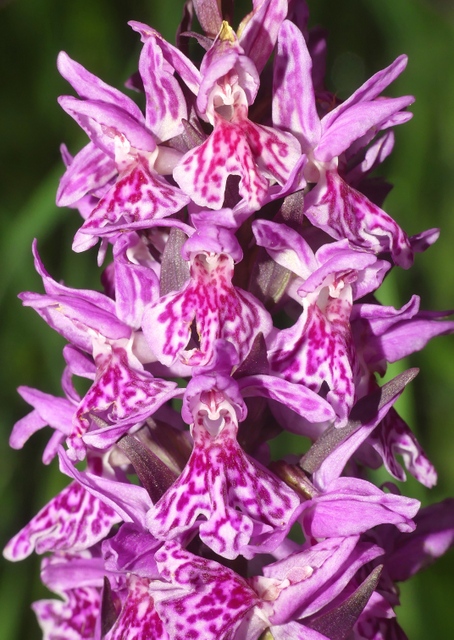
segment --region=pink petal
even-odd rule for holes
[[[279,34],[278,45],[274,71],[273,121],[275,125],[295,135],[301,143],[303,152],[307,153],[312,149],[316,147],[320,139],[321,131],[320,120],[317,113],[314,90],[312,82],[312,61],[303,36],[296,26],[288,20],[282,24]]]
[[[52,599],[36,601],[32,606],[44,635],[43,638],[63,638],[67,640],[92,640],[95,634],[96,622],[100,612],[101,606],[100,590],[92,587],[83,587],[66,592],[64,601]]]
[[[241,554],[250,559],[259,547],[262,552],[270,551],[280,543],[290,528],[295,511],[299,505],[299,499],[289,488],[258,463],[247,457],[236,442],[236,425],[225,415],[225,426],[217,437],[212,440],[202,423],[194,426],[194,450],[182,474],[147,515],[148,526],[151,533],[159,539],[167,540],[177,538],[198,524],[200,537],[212,550],[226,558],[234,558]]]
[[[122,520],[111,508],[89,493],[80,485],[73,482],[48,503],[5,547],[4,554],[7,559],[16,561],[24,558],[31,554],[34,550],[40,554],[50,551],[58,551],[69,550],[73,552],[85,550],[104,538],[110,531],[113,525]]]
[[[392,218],[363,195],[346,184],[335,171],[327,171],[313,190],[307,195],[305,205],[305,214],[312,223],[336,239],[342,239],[347,238],[353,245],[375,253],[390,252],[396,264],[405,268],[410,268],[413,260],[413,254],[408,237]]]
[[[162,622],[157,613],[154,604],[152,596],[149,589],[149,580],[130,575],[127,587],[127,595],[118,618],[112,628],[103,638],[103,640],[131,640],[146,639],[167,640],[169,639]]]

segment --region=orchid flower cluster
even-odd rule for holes
[[[130,22],[143,43],[137,72],[126,85],[143,99],[144,108],[61,52],[57,67],[77,95],[61,96],[60,105],[87,133],[90,142],[75,156],[62,147],[66,169],[58,189],[57,204],[78,209],[83,219],[72,246],[77,253],[99,244],[103,292],[70,288],[49,276],[34,245],[35,264],[46,293],[23,292],[21,299],[67,340],[61,398],[24,386],[18,391],[33,410],[13,427],[11,446],[18,449],[43,426],[54,430],[42,456],[46,465],[56,456],[70,483],[9,542],[3,554],[12,561],[42,553],[42,581],[57,597],[32,604],[45,639],[166,640],[378,640],[406,638],[395,617],[399,583],[449,549],[454,537],[454,503],[449,501],[423,508],[389,481],[379,488],[369,480],[368,470],[384,466],[390,477],[403,482],[407,471],[428,488],[436,483],[436,471],[394,404],[418,370],[411,369],[380,385],[388,365],[422,348],[434,336],[454,332],[454,322],[441,313],[420,311],[416,294],[400,309],[381,304],[374,295],[391,268],[410,268],[415,254],[426,250],[439,236],[435,228],[410,238],[381,207],[390,186],[369,174],[393,151],[393,127],[409,121],[412,96],[384,97],[383,93],[407,65],[403,54],[342,102],[324,86],[326,35],[320,28],[309,29],[305,0],[256,0],[235,32],[217,0],[187,0],[175,47],[145,23]],[[301,450],[273,460],[271,441],[284,431],[301,436]],[[203,33],[192,32],[194,13]]]

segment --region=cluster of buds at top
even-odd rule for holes
[[[454,322],[441,313],[421,312],[417,295],[400,309],[380,304],[374,294],[392,267],[410,268],[415,253],[428,249],[439,234],[433,229],[410,238],[380,206],[390,186],[368,176],[393,150],[393,127],[409,120],[412,96],[386,97],[382,94],[407,65],[402,55],[341,102],[324,87],[325,32],[307,29],[308,13],[304,0],[256,0],[235,32],[214,0],[187,0],[176,47],[146,24],[130,23],[143,42],[138,71],[126,85],[145,96],[144,113],[130,97],[109,86],[62,52],[57,68],[78,95],[60,97],[60,105],[86,131],[90,142],[74,157],[63,147],[66,168],[57,195],[58,204],[78,209],[84,221],[74,238],[73,250],[81,252],[99,243],[99,264],[109,261],[102,275],[103,292],[73,289],[54,280],[46,271],[34,246],[35,263],[46,293],[23,293],[21,299],[67,340],[61,398],[23,386],[19,392],[34,409],[14,426],[10,445],[19,449],[35,431],[47,426],[54,430],[42,457],[45,464],[58,455],[61,469],[72,481],[9,542],[4,553],[12,561],[43,552],[42,581],[61,598],[33,603],[45,639],[166,640],[375,640],[406,637],[396,621],[397,582],[406,579],[450,547],[454,530],[454,504],[450,501],[420,510],[418,501],[402,495],[391,481],[379,488],[367,480],[367,469],[383,465],[393,479],[404,480],[407,471],[428,488],[436,483],[436,471],[393,404],[417,372],[411,369],[384,385],[378,382],[388,365],[422,348],[434,336],[454,332]],[[272,462],[269,442],[284,431],[303,436],[300,449]],[[188,58],[189,42],[204,52],[199,68]],[[84,397],[78,392],[75,376],[91,381]],[[204,34],[191,32],[194,9]]]

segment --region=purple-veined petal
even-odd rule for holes
[[[300,146],[295,137],[278,129],[257,124],[247,119],[241,120],[241,126],[247,138],[248,143],[256,159],[258,166],[266,175],[275,180],[281,185],[285,184],[295,166],[300,160],[301,155]]]
[[[215,209],[219,209],[223,206],[226,183],[229,175],[240,175],[240,194],[248,203],[251,209],[259,209],[267,194],[268,182],[257,167],[255,158],[242,129],[237,125],[220,119],[219,122],[210,136],[203,144],[189,151],[174,170],[173,175],[182,190],[189,195],[198,205]]]
[[[109,533],[113,525],[121,521],[119,515],[110,507],[88,492],[80,485],[73,482],[48,503],[8,544],[4,550],[4,555],[7,559],[15,561],[20,560],[28,556],[34,551],[40,554],[50,551],[66,551],[77,552],[89,548],[102,539]]]
[[[360,193],[345,183],[336,171],[331,170],[324,173],[315,188],[306,196],[305,209],[304,213],[312,223],[336,239],[348,239],[353,245],[375,253],[390,252],[396,264],[408,269],[412,264],[413,254],[408,237],[390,216]]]
[[[143,117],[139,108],[131,99],[118,90],[108,85],[87,70],[80,64],[73,60],[64,52],[60,52],[57,59],[57,66],[60,73],[73,87],[82,99],[94,100],[114,105],[139,120]]]
[[[135,424],[143,421],[153,413],[165,402],[173,397],[177,392],[177,383],[156,378],[142,368],[140,363],[130,351],[122,347],[99,344],[96,348],[94,356],[97,367],[97,373],[94,383],[85,396],[77,409],[74,427],[68,442],[77,448],[76,442],[84,435],[89,426],[89,416],[98,415],[110,425],[124,426],[124,431]]]
[[[145,244],[136,233],[122,235],[114,245],[114,282],[116,313],[118,318],[126,324],[136,329],[140,328],[145,307],[156,299],[159,294],[159,278],[155,271],[157,263],[152,258]]]
[[[359,373],[358,364],[349,322],[351,304],[348,299],[336,298],[329,298],[323,312],[317,302],[305,305],[301,314],[294,326],[278,332],[269,348],[268,356],[272,372],[293,383],[299,383],[318,393],[324,383],[329,388],[325,399],[332,405],[338,420],[338,427],[343,425],[356,399],[355,381]]]
[[[100,200],[80,229],[78,233],[96,236],[109,234],[116,235],[120,229],[135,229],[146,228],[151,219],[157,219],[164,218],[182,209],[190,199],[177,188],[169,183],[165,179],[149,169],[147,160],[140,155],[136,161],[125,172],[121,173],[115,183]]]
[[[278,36],[279,29],[287,14],[288,6],[287,0],[264,0],[254,4],[254,10],[242,20],[238,29],[240,43],[246,54],[254,63],[259,73],[261,73],[268,59],[272,52]]]
[[[138,523],[143,529],[145,524],[145,515],[151,506],[151,501],[147,492],[143,487],[106,477],[96,475],[86,471],[79,471],[74,465],[63,448],[59,448],[59,453],[60,471],[77,481],[78,484],[84,487],[87,491],[106,505],[114,510],[123,521]]]
[[[155,605],[169,635],[172,640],[234,640],[236,630],[247,612],[259,602],[259,598],[243,578],[230,569],[210,560],[193,555],[174,542],[168,542],[155,555],[163,579],[170,583],[156,581],[151,583],[150,590],[155,601]]]
[[[432,488],[437,483],[437,472],[409,427],[392,407],[388,413],[370,436],[367,442],[376,450],[382,459],[385,467],[390,474],[400,481],[406,481],[406,475],[397,457],[401,456],[407,470],[420,482],[428,488]]]
[[[101,608],[101,601],[100,590],[92,587],[81,587],[69,591],[64,594],[65,598],[63,601],[54,599],[41,600],[33,603],[32,607],[36,615],[45,640],[53,640],[61,637],[67,640],[93,640],[95,631],[97,619]]]
[[[86,195],[106,185],[117,173],[117,169],[114,160],[90,141],[71,161],[59,183],[56,200],[58,206],[69,206],[73,205]]]
[[[233,261],[231,257],[225,254],[216,255],[199,253],[192,259],[191,278],[183,290],[177,293],[170,293],[145,311],[143,329],[151,349],[162,363],[169,367],[179,356],[189,364],[200,366],[209,362],[213,355],[214,344],[219,338],[228,340],[235,345],[241,360],[247,355],[257,334],[261,332],[267,335],[271,328],[270,316],[252,295],[232,285]],[[191,324],[194,320],[200,343],[198,347],[185,351],[191,336]]]
[[[131,147],[145,153],[153,153],[156,149],[156,143],[152,135],[145,127],[143,122],[138,120],[114,105],[93,101],[82,101],[70,96],[62,96],[58,99],[60,105],[84,130],[93,142],[108,155],[114,159],[121,153],[122,156],[125,149]]]
[[[150,593],[148,580],[131,575],[128,579],[127,584],[127,595],[117,620],[112,628],[103,638],[103,640],[137,640],[137,638],[163,640],[170,640],[166,632],[162,622],[156,611],[151,593]]]
[[[288,21],[284,21],[280,29],[274,72],[273,123],[282,129],[290,132],[297,137],[302,146],[303,153],[307,153],[318,145],[321,134],[320,120],[317,113],[314,90],[311,77],[312,61],[303,36],[296,26]]]
[[[407,65],[407,56],[401,55],[389,66],[375,74],[369,79],[346,100],[337,107],[328,113],[323,119],[323,126],[325,131],[329,128],[334,121],[343,113],[358,103],[371,101],[378,97],[380,93],[400,75]]]
[[[198,417],[193,429],[194,449],[182,474],[147,515],[148,529],[158,539],[167,540],[180,537],[187,531],[198,525],[200,538],[215,552],[227,558],[234,558],[241,554],[250,559],[259,547],[262,552],[270,551],[277,547],[285,536],[294,520],[300,502],[297,495],[266,469],[245,455],[236,441],[237,426],[228,414],[224,416],[225,424],[219,435],[213,438],[203,426],[203,417]]]
[[[284,184],[300,157],[299,144],[293,136],[269,127],[258,125],[248,120],[246,114],[236,117],[234,122],[228,122],[215,113],[215,121],[214,130],[206,141],[198,147],[190,150],[182,159],[173,172],[174,178],[180,186],[198,205],[215,209],[222,209],[226,182],[229,175],[236,175],[240,177],[239,192],[251,210],[258,210],[267,197],[270,178]]]
[[[382,126],[392,115],[411,104],[415,99],[411,96],[383,99],[371,102],[362,102],[351,107],[340,115],[335,120],[331,120],[329,128],[325,129],[322,122],[323,132],[314,154],[315,159],[321,162],[328,162],[348,149],[351,144],[366,134],[370,130],[375,131],[380,130]]]
[[[197,107],[200,113],[206,116],[211,121],[213,105],[212,91],[220,91],[225,98],[224,90],[228,90],[230,99],[236,91],[246,94],[248,105],[254,101],[259,85],[259,80],[257,70],[251,60],[245,56],[243,50],[239,44],[234,32],[225,21],[212,45],[203,58],[201,65],[202,80],[197,98]],[[236,80],[229,80],[232,74]],[[229,106],[234,106],[228,101]]]
[[[182,133],[183,127],[181,122],[183,118],[187,119],[187,107],[182,91],[173,73],[171,65],[164,60],[163,53],[156,39],[148,38],[145,42],[141,54],[139,64],[139,70],[144,86],[146,97],[146,124],[154,135],[157,143],[165,141]]]
[[[199,71],[185,55],[175,47],[166,41],[157,31],[143,23],[135,21],[130,21],[129,24],[134,31],[138,32],[141,36],[141,40],[145,43],[148,38],[154,38],[157,44],[162,50],[165,59],[175,70],[181,77],[185,83],[194,94],[197,95],[201,81],[201,75]]]

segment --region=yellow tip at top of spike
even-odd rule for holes
[[[234,31],[231,27],[228,22],[224,20],[221,27],[219,34],[219,39],[223,41],[229,41],[233,43],[236,41],[236,36]]]

